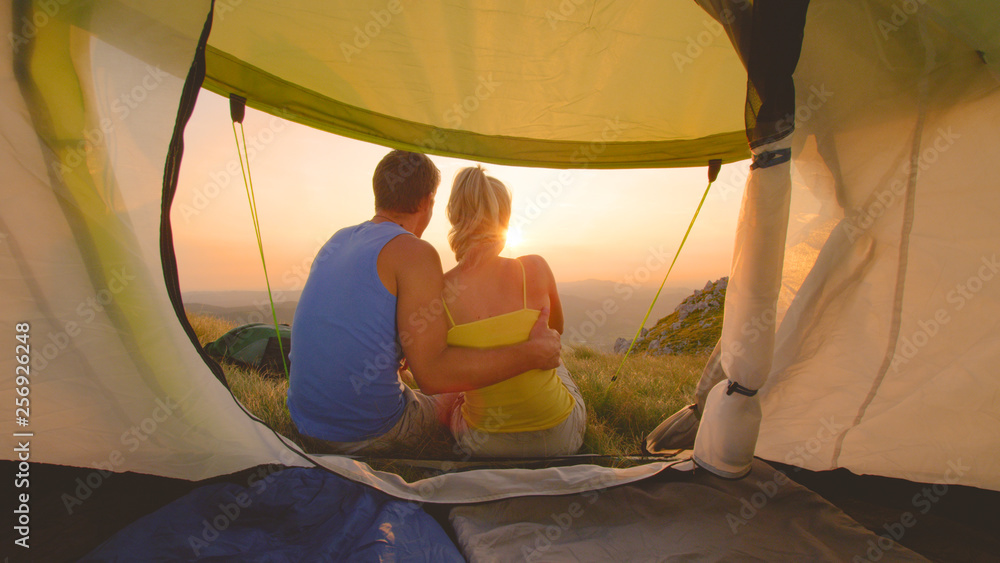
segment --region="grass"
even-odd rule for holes
[[[676,311],[660,319],[650,330],[648,335],[636,344],[635,351],[646,352],[653,341],[660,340],[661,347],[669,347],[677,354],[709,355],[720,337],[723,320],[723,306],[727,289],[722,289],[718,297],[704,291],[697,296],[693,295],[685,300],[685,303],[701,300],[718,301],[718,307],[693,311],[684,320],[680,320],[680,314]],[[710,292],[716,288],[721,280],[717,280],[711,286]],[[672,328],[679,323],[679,328]]]
[[[631,353],[614,384],[610,381],[621,361],[621,355],[598,352],[586,347],[579,347],[563,353],[563,360],[577,383],[586,404],[588,417],[583,452],[615,456],[641,455],[645,436],[668,416],[694,401],[694,391],[707,360],[705,355],[673,356],[653,356]]]
[[[577,347],[564,351],[563,360],[579,386],[587,407],[587,427],[582,453],[619,457],[641,455],[645,436],[668,416],[694,401],[694,390],[707,360],[707,355],[655,356],[632,353],[614,384],[609,383],[622,358],[618,355],[603,353],[587,347]],[[291,419],[285,402],[288,385],[287,380],[239,365],[221,362],[227,381],[235,397],[251,412],[275,430],[311,452],[323,453],[322,444],[298,433]],[[399,458],[422,459],[457,459],[445,430],[439,436],[433,437],[416,450],[395,452]],[[188,314],[188,318],[202,345],[216,339],[236,326],[228,321],[205,315]],[[406,470],[389,461],[373,464],[383,470],[404,474]]]

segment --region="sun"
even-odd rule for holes
[[[521,229],[517,227],[512,227],[507,230],[506,237],[506,243],[505,248],[509,250],[517,249],[524,241]]]

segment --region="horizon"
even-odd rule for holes
[[[267,293],[267,289],[263,287],[257,288],[234,288],[212,289],[182,288],[182,294],[209,293]],[[563,281],[557,280],[557,285],[570,285],[591,282],[614,284],[621,284],[622,280],[614,280],[591,278],[584,279]],[[663,290],[691,290],[700,289],[704,282],[691,284],[683,283],[671,283],[669,279],[663,286]],[[629,287],[640,289],[657,290],[660,286],[661,279],[655,283],[633,285]],[[281,292],[286,293],[301,292],[303,288],[284,288],[271,286],[272,292]],[[713,282],[723,277],[727,277],[729,273],[704,280]]]
[[[483,164],[488,174],[501,180],[512,192],[511,236],[502,256],[541,255],[549,262],[558,283],[606,281],[641,287],[659,287],[705,189],[708,168],[600,170],[586,168],[566,170]],[[375,211],[370,179],[376,164],[390,149],[320,131],[248,108],[244,125],[262,241],[272,291],[300,291],[316,252],[336,230],[371,219]],[[265,283],[226,99],[202,89],[185,134],[185,153],[171,214],[180,283],[183,292],[266,290]],[[724,165],[665,287],[696,287],[729,274],[737,219],[749,160]],[[460,168],[481,163],[454,158],[429,155],[442,173],[432,220],[422,237],[435,247],[446,271],[456,264],[447,243],[448,223],[445,210],[453,176]]]

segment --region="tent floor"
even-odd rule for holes
[[[916,483],[882,477],[854,475],[845,470],[814,472],[771,462],[773,466],[784,471],[796,481],[821,495],[862,525],[878,534],[888,534],[886,526],[901,522],[907,511],[917,520],[897,541],[933,561],[996,561],[1000,556],[1000,540],[995,532],[1000,529],[1000,492],[953,485]],[[9,561],[71,561],[82,557],[129,523],[205,484],[223,481],[245,484],[254,472],[262,476],[279,468],[264,466],[200,482],[129,473],[103,475],[98,470],[33,463],[30,468],[30,550],[14,547],[5,550],[10,554]],[[451,533],[447,506],[428,506],[427,510]],[[17,474],[15,462],[1,461],[3,474]],[[15,493],[24,491],[9,489],[9,506],[18,507]],[[5,528],[10,529],[13,512],[7,511]]]

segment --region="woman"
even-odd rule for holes
[[[543,258],[536,255],[510,259],[499,256],[506,243],[506,233],[511,213],[511,194],[500,181],[486,175],[481,167],[462,169],[456,176],[446,211],[452,227],[448,240],[459,264],[445,275],[446,287],[453,288],[444,296],[445,310],[450,322],[448,345],[487,348],[525,341],[543,306],[550,308],[550,327],[562,333],[564,320],[553,274]],[[586,409],[578,389],[566,368],[562,365],[556,370],[532,370],[497,384],[464,393],[451,414],[451,430],[461,448],[471,455],[491,457],[536,457],[574,454],[582,444],[586,421]]]

